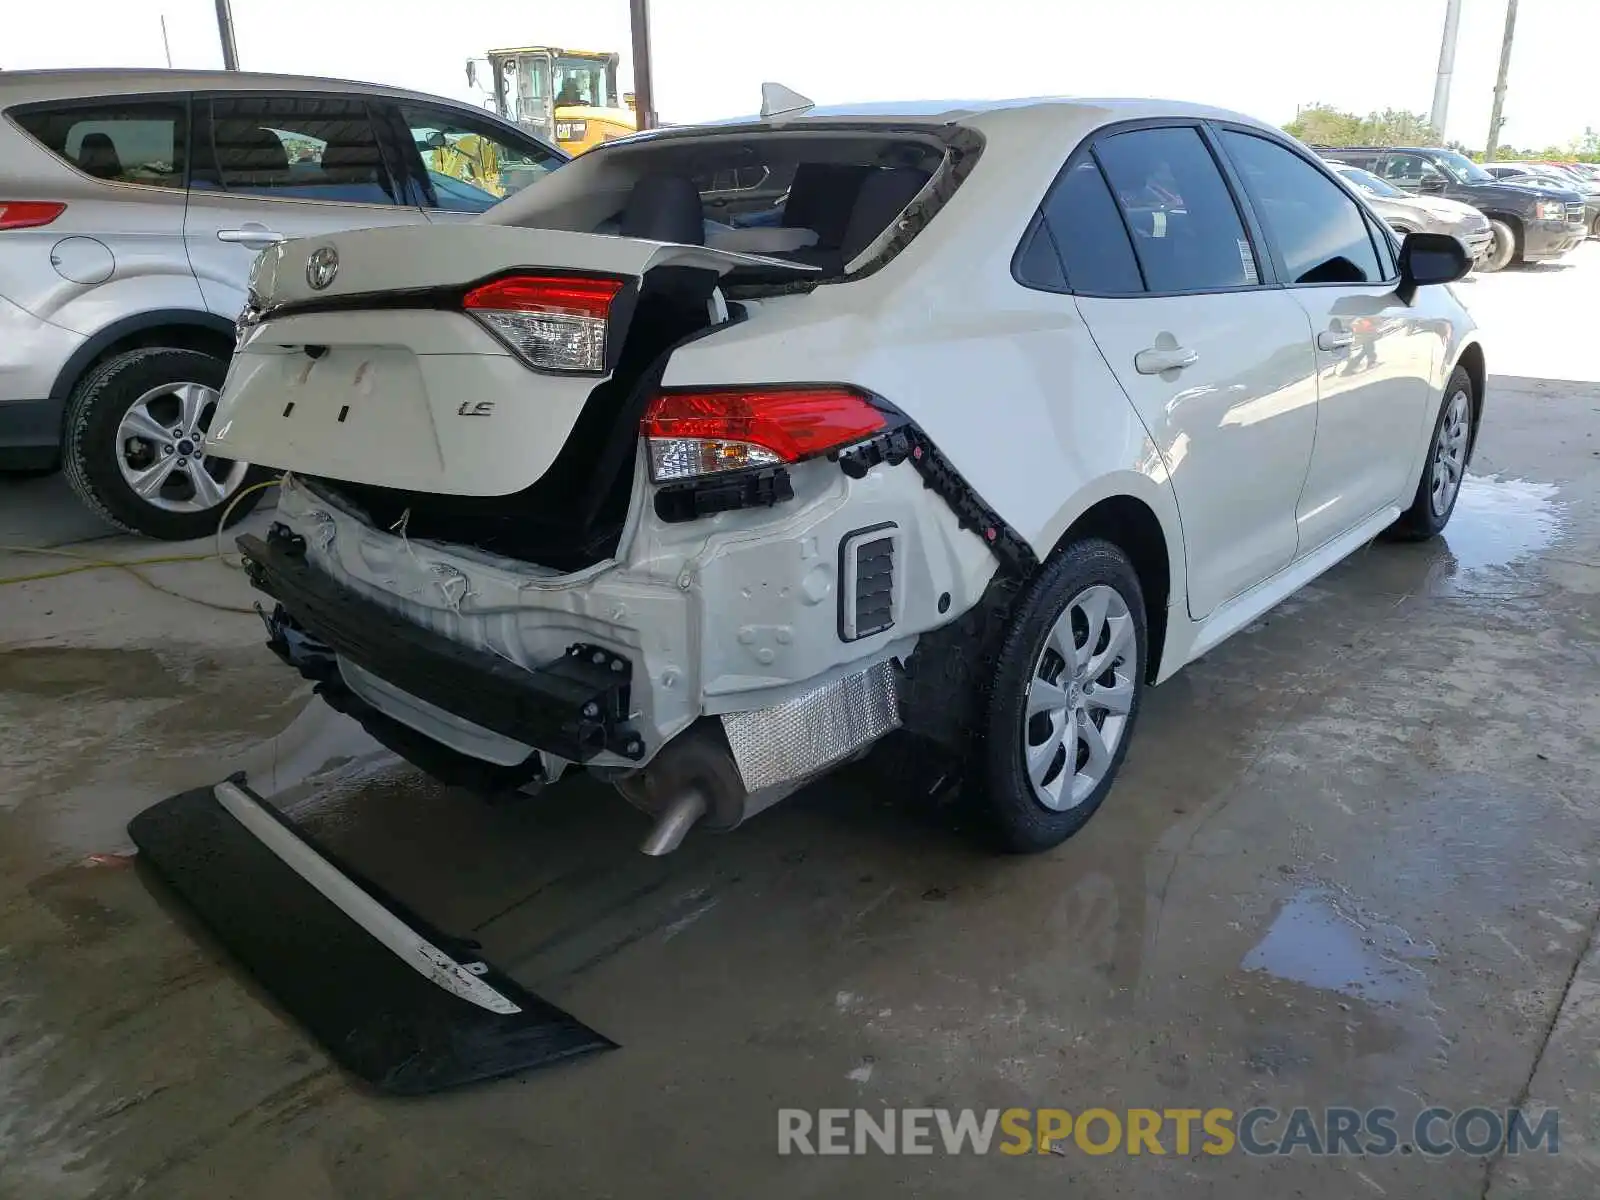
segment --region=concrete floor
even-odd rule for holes
[[[39,1200],[85,1197],[672,1196],[1239,1196],[1593,1197],[1600,1187],[1600,525],[1600,367],[1589,332],[1600,295],[1600,246],[1590,243],[1572,265],[1467,282],[1496,376],[1475,471],[1445,538],[1427,546],[1373,545],[1152,694],[1120,784],[1084,834],[1044,857],[999,860],[972,850],[949,819],[847,772],[726,836],[697,836],[665,861],[634,853],[644,821],[607,791],[580,783],[529,803],[495,808],[419,780],[331,722],[290,726],[305,694],[262,646],[259,621],[162,597],[115,570],[5,587],[0,596],[0,1063],[0,1196]],[[280,801],[363,869],[449,931],[474,934],[516,978],[622,1043],[620,1051],[444,1096],[399,1103],[357,1089],[127,861],[126,819],[152,802],[251,759],[291,785]],[[1278,1107],[1501,1107],[1560,1107],[1560,1155],[1342,1158],[1114,1155],[778,1157],[778,1107]],[[163,584],[228,606],[249,604],[242,577],[213,562],[153,569]],[[71,511],[17,515],[22,496],[51,499],[50,482],[0,483],[8,536],[43,542],[78,519]],[[0,578],[48,568],[48,560],[0,554]],[[155,549],[115,537],[92,548],[127,558]]]

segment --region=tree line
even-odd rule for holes
[[[1293,120],[1284,125],[1284,130],[1307,144],[1334,146],[1372,145],[1444,146],[1481,159],[1481,152],[1472,150],[1458,141],[1444,142],[1426,115],[1392,108],[1362,116],[1323,103],[1301,106]],[[1510,160],[1527,159],[1575,160],[1600,162],[1600,132],[1588,127],[1583,137],[1574,139],[1565,146],[1528,147],[1520,149],[1503,143],[1497,150],[1497,157]]]

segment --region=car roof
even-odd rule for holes
[[[940,125],[961,124],[984,130],[1028,131],[1060,128],[1065,123],[1079,124],[1086,130],[1124,121],[1173,117],[1225,121],[1278,132],[1274,127],[1249,115],[1213,106],[1159,98],[1049,96],[1001,99],[964,100],[938,99],[815,106],[802,112],[766,119],[750,114],[681,126],[671,126],[638,134],[623,140],[632,141],[704,130],[789,130],[820,129],[829,125],[894,124]]]
[[[104,94],[128,95],[190,91],[347,91],[355,88],[364,94],[431,102],[445,101],[460,107],[475,108],[469,102],[367,82],[331,78],[268,73],[215,70],[88,68],[43,70],[0,71],[0,106],[26,102],[95,97]]]

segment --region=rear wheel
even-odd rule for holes
[[[267,476],[246,464],[206,455],[203,441],[214,415],[228,364],[206,353],[173,348],[144,348],[117,354],[90,372],[73,391],[66,415],[62,468],[72,488],[87,505],[110,522],[130,532],[167,540],[194,539],[213,532],[226,508],[242,488]],[[250,512],[260,495],[243,496],[229,514],[231,523]]]
[[[1492,236],[1491,243],[1479,265],[1479,269],[1486,272],[1494,272],[1504,269],[1519,259],[1515,232],[1510,225],[1503,221],[1491,219],[1489,223]]]
[[[1464,368],[1458,366],[1449,379],[1411,507],[1386,531],[1395,540],[1417,541],[1431,538],[1443,530],[1453,513],[1473,442],[1473,391],[1470,377]]]
[[[1092,538],[1069,546],[1051,558],[1020,598],[999,650],[987,700],[985,736],[981,744],[980,803],[1003,849],[1031,853],[1055,846],[1078,831],[1093,816],[1109,792],[1126,753],[1143,695],[1146,657],[1146,615],[1137,576],[1125,553],[1107,541]]]
[[[1589,235],[1596,238],[1600,238],[1600,214],[1597,214],[1591,224]]]

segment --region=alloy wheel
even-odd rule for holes
[[[1459,389],[1450,397],[1444,418],[1441,422],[1433,453],[1430,481],[1430,503],[1435,517],[1443,517],[1450,511],[1463,477],[1469,440],[1471,416],[1470,400],[1465,391]]]
[[[1094,585],[1077,594],[1064,608],[1047,637],[1031,673],[1021,739],[1024,764],[1036,798],[1047,810],[1066,811],[1083,803],[1107,775],[1125,732],[1136,694],[1137,642],[1134,620],[1123,597],[1112,586]]]
[[[240,487],[248,471],[248,464],[206,455],[204,441],[220,395],[215,389],[196,383],[178,382],[157,387],[136,398],[119,423],[116,442],[118,466],[126,483],[144,502],[162,510],[178,513],[204,512],[226,502]]]

